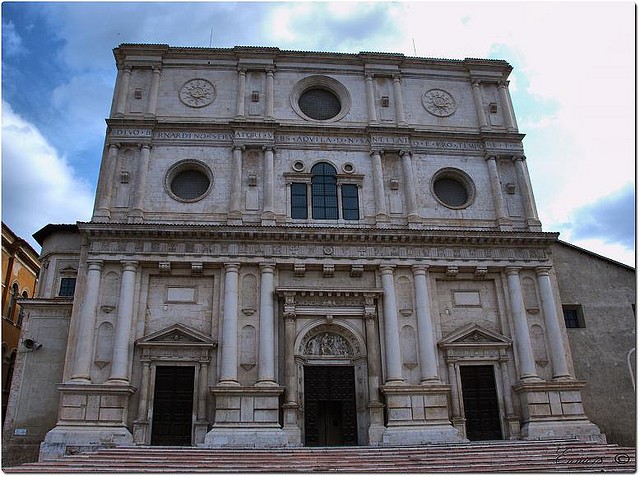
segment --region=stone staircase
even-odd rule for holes
[[[6,473],[37,473],[98,472],[103,473],[126,472],[164,472],[175,473],[194,472],[223,473],[276,472],[281,473],[306,472],[393,472],[397,473],[448,472],[628,472],[634,472],[636,467],[635,448],[562,440],[529,442],[521,441],[500,441],[466,444],[384,448],[376,447],[336,447],[292,448],[272,450],[246,449],[210,449],[187,447],[119,447],[65,456],[59,459],[4,468]]]

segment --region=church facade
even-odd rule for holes
[[[23,301],[30,320],[23,334],[43,346],[21,354],[15,371],[21,378],[10,399],[5,446],[39,446],[42,459],[73,451],[111,445],[186,445],[210,447],[268,447],[342,445],[394,446],[500,439],[577,438],[604,442],[604,433],[585,415],[582,400],[583,381],[576,380],[550,248],[558,235],[542,231],[528,175],[527,163],[508,90],[509,64],[496,60],[441,60],[382,53],[337,54],[248,47],[221,49],[123,44],[114,50],[118,71],[92,220],[71,225],[49,225],[35,235],[43,245],[38,298]],[[63,278],[76,278],[74,299],[58,296]]]

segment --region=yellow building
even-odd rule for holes
[[[4,419],[16,355],[18,348],[21,328],[24,317],[23,312],[18,303],[18,298],[29,298],[34,296],[40,267],[38,253],[23,239],[17,236],[6,224],[2,222],[2,378],[2,419]]]

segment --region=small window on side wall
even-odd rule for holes
[[[565,323],[565,328],[585,328],[584,318],[581,305],[563,305],[563,312]]]
[[[58,296],[65,297],[73,297],[75,291],[76,277],[63,277],[60,282],[60,286]]]

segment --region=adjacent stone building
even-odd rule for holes
[[[26,313],[18,303],[21,298],[28,298],[34,295],[40,266],[37,252],[23,239],[18,236],[3,222],[2,227],[2,379],[2,420],[4,420],[18,349],[20,333]]]
[[[121,444],[223,447],[272,447],[330,445],[392,446],[493,439],[606,438],[583,412],[583,382],[577,378],[563,320],[562,301],[550,252],[558,234],[541,231],[519,132],[508,91],[509,66],[505,61],[424,59],[381,53],[338,54],[246,47],[223,49],[124,44],[114,50],[118,71],[92,221],[72,225],[49,225],[35,235],[43,246],[39,298],[23,302],[31,314],[27,334],[43,346],[21,356],[18,365],[23,385],[14,387],[5,431],[5,449],[40,450],[41,459],[84,449]],[[60,295],[62,278],[76,279],[73,302]]]

